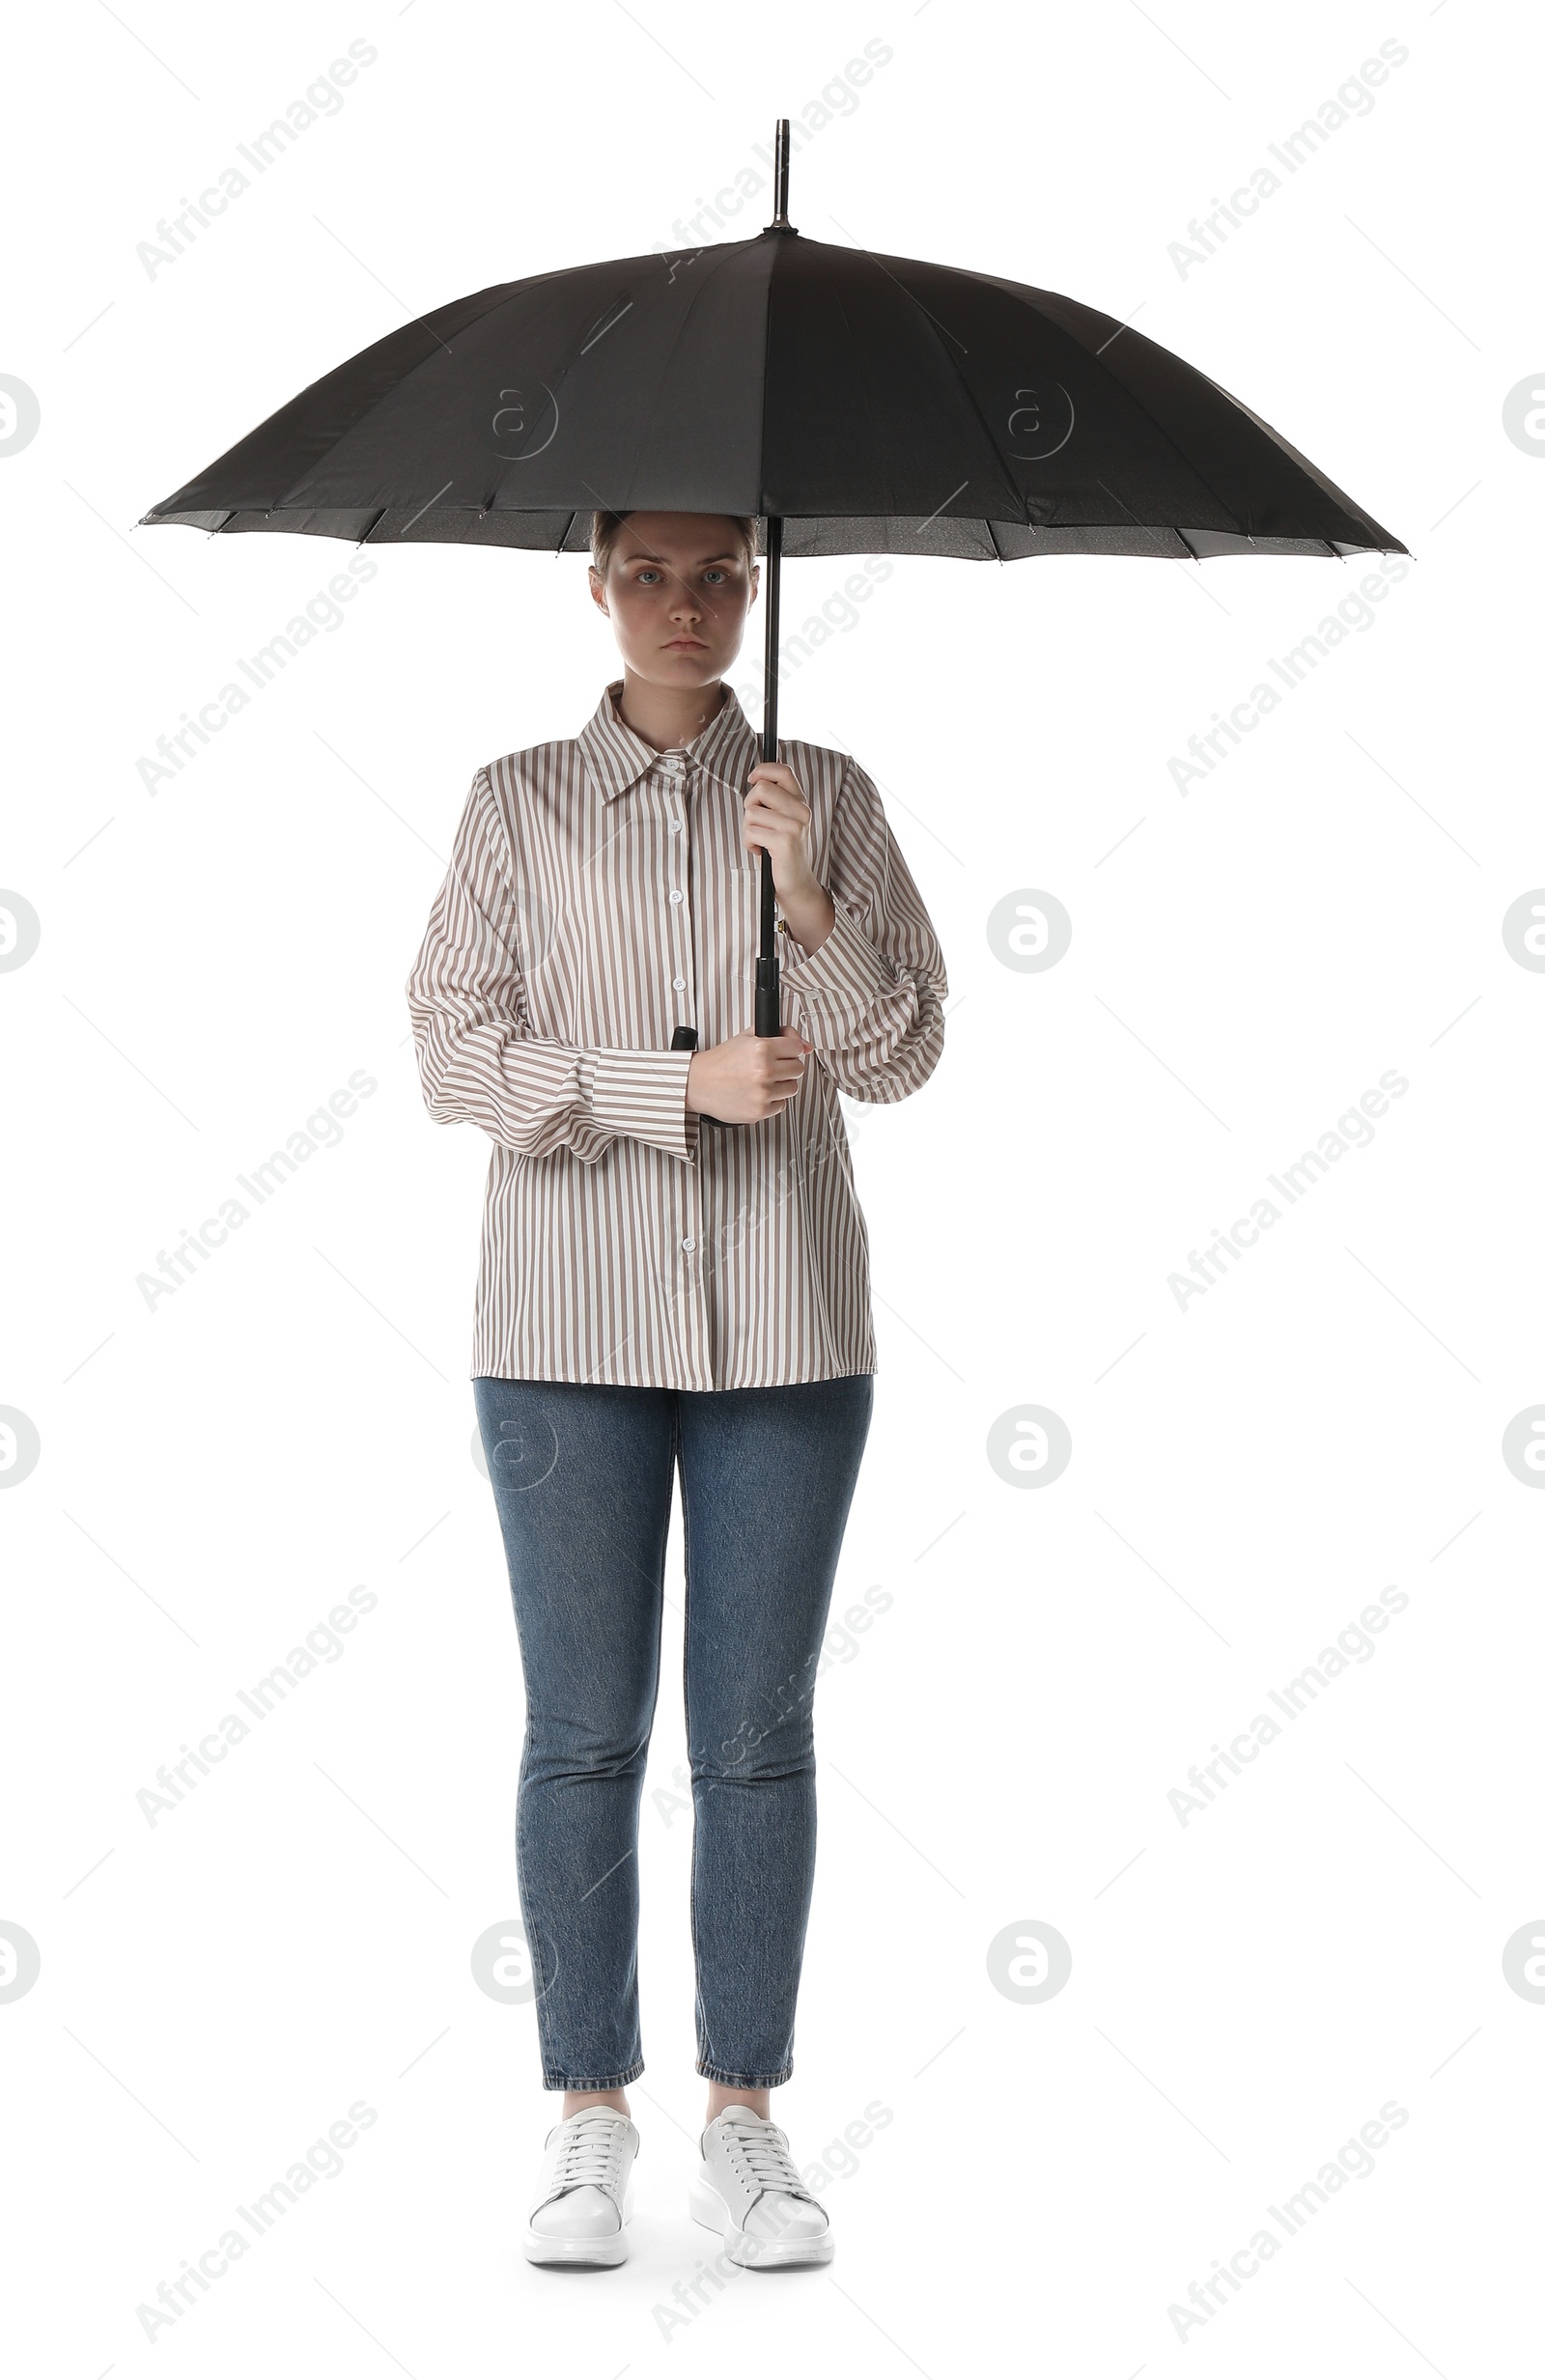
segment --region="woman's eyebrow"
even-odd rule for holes
[[[641,560],[666,567],[662,557],[636,549],[625,557],[627,561]],[[733,561],[739,558],[734,552],[724,552],[700,559],[693,567],[704,568],[715,562]]]

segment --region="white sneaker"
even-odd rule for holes
[[[624,2262],[630,2251],[625,2229],[632,2212],[632,2167],[641,2142],[632,2121],[607,2106],[592,2106],[560,2122],[548,2135],[534,2203],[523,2244],[527,2260],[541,2264],[613,2266]]]
[[[721,2232],[730,2259],[748,2268],[822,2264],[830,2261],[835,2249],[826,2212],[801,2181],[791,2159],[786,2135],[774,2124],[739,2103],[725,2109],[701,2134],[702,2165],[688,2196],[693,2220]]]

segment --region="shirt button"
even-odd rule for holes
[[[682,821],[672,819],[669,823],[669,830],[673,835],[682,831]]]
[[[681,1245],[684,1251],[690,1252],[695,1248],[696,1242],[692,1237],[684,1238]]]
[[[687,989],[687,982],[685,978],[678,976],[673,979],[673,989],[679,992]]]
[[[673,774],[679,774],[683,767],[683,761],[678,757],[668,757],[665,762],[666,769]]]
[[[684,898],[683,892],[678,889],[672,889],[669,895],[669,900],[672,905],[680,905]]]

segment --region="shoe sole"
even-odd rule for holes
[[[689,2211],[694,2222],[720,2234],[731,2260],[750,2270],[826,2264],[833,2259],[834,2242],[829,2232],[817,2237],[786,2240],[767,2240],[738,2228],[716,2189],[697,2178],[689,2184]]]
[[[629,2255],[629,2243],[625,2231],[610,2237],[596,2239],[567,2239],[537,2234],[527,2230],[522,2245],[526,2259],[535,2264],[606,2268],[622,2264]]]

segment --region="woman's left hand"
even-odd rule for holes
[[[790,931],[807,952],[813,952],[825,940],[834,921],[833,904],[814,874],[812,862],[812,812],[794,770],[786,764],[762,762],[750,771],[743,823],[743,842],[750,854],[770,853],[776,897]]]

